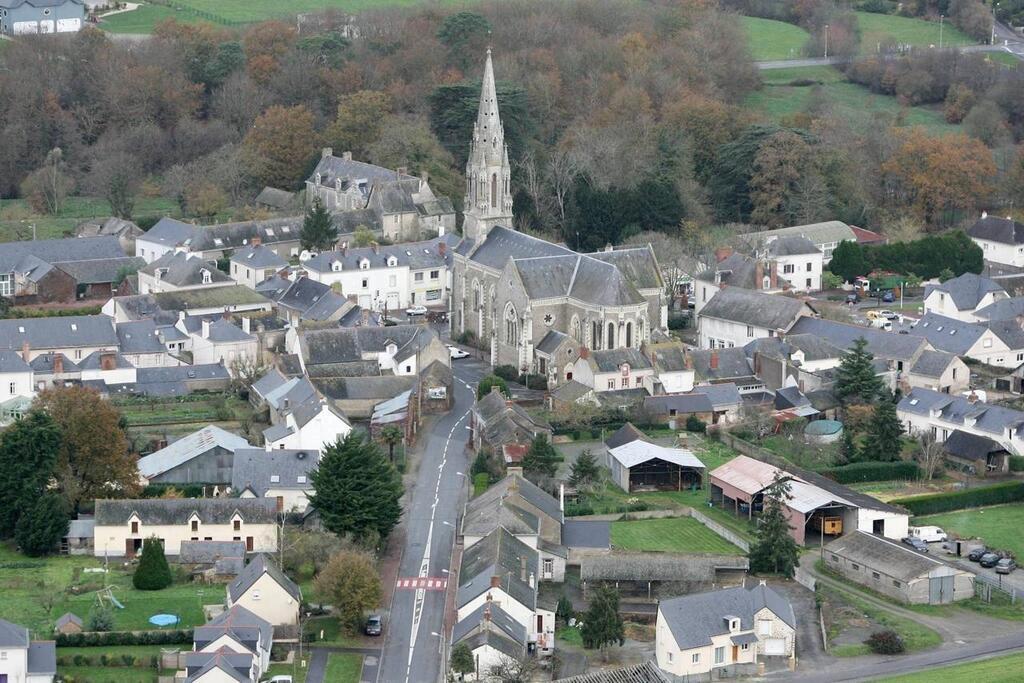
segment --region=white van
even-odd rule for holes
[[[921,526],[917,527],[913,526],[909,529],[911,537],[916,538],[929,543],[938,542],[943,542],[948,540],[947,534],[940,527],[934,526]]]

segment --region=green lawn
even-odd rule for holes
[[[844,82],[844,75],[832,66],[812,66],[810,67],[794,67],[764,70],[760,72],[762,83],[769,85],[787,85],[795,81],[813,81],[821,83],[827,83]]]
[[[166,19],[171,18],[183,23],[199,23],[205,21],[195,14],[185,11],[177,11],[171,8],[159,5],[143,4],[133,11],[124,12],[102,19],[100,27],[108,32],[124,34],[143,34],[150,33],[157,24]]]
[[[748,45],[754,60],[759,61],[792,59],[801,57],[803,48],[809,37],[808,32],[796,25],[784,22],[760,18],[742,16],[740,21],[748,39]]]
[[[294,664],[277,663],[271,665],[265,675],[265,678],[271,678],[277,675],[291,675],[293,683],[305,683],[306,677],[306,668],[301,666],[298,662]],[[308,654],[303,654],[306,660],[308,665]]]
[[[797,86],[788,84],[795,80],[809,80],[820,81],[828,71],[839,73],[827,67],[786,68],[783,80],[769,71],[764,74],[771,79],[764,87],[748,96],[744,103],[748,109],[762,114],[765,118],[777,122],[808,110],[815,98],[820,98],[820,104],[835,116],[847,121],[855,131],[865,131],[880,125],[923,126],[932,134],[958,131],[960,127],[946,123],[939,107],[903,107],[895,97],[874,94],[862,86],[832,77],[819,86]]]
[[[84,219],[111,215],[109,204],[105,200],[91,197],[70,197],[67,202],[60,216],[37,215],[24,199],[0,199],[0,242],[21,239],[18,235],[19,230],[24,233],[24,239],[32,239],[31,226],[35,226],[38,239],[62,238]],[[153,216],[160,217],[167,215],[180,216],[180,209],[176,203],[171,200],[160,197],[137,197],[133,214],[136,218]]]
[[[614,548],[620,550],[689,553],[737,554],[741,552],[738,548],[716,534],[695,519],[687,517],[612,522],[611,528],[611,541]]]
[[[158,679],[158,672],[132,667],[59,667],[59,674],[65,677],[65,680],[84,681],[91,683],[156,683]]]
[[[986,53],[986,57],[996,63],[1006,67],[1015,69],[1022,64],[1022,61],[1017,57],[1007,52],[991,52]]]
[[[556,630],[556,640],[579,648],[583,647],[582,635],[580,629],[572,627],[566,626]]]
[[[869,54],[877,52],[879,43],[886,44],[896,43],[921,47],[938,46],[940,41],[940,23],[920,19],[864,12],[855,12],[861,32],[861,52]],[[959,30],[947,18],[942,27],[942,47],[974,44],[977,42]]]
[[[362,667],[362,656],[353,654],[345,654],[331,653],[328,658],[325,680],[334,683],[359,683]]]
[[[907,653],[936,647],[941,644],[942,638],[937,632],[914,621],[891,613],[863,600],[852,592],[827,586],[823,591],[837,596],[843,601],[857,608],[873,621],[896,632],[903,638]],[[833,648],[831,652],[834,656],[841,657],[858,656],[871,652],[866,644],[844,645]]]
[[[987,659],[979,661],[932,669],[905,675],[880,679],[886,683],[930,683],[941,680],[945,683],[974,683],[981,681],[988,683],[1014,683],[1021,680],[1024,669],[1024,652],[1011,655]]]
[[[914,525],[938,525],[948,533],[953,532],[964,538],[979,537],[990,547],[1010,551],[1018,558],[1024,557],[1024,538],[1021,534],[1021,530],[1024,526],[1024,503],[965,510],[914,518]]]

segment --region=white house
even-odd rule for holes
[[[821,277],[823,269],[823,254],[807,237],[797,236],[768,237],[764,255],[774,264],[774,270],[790,284],[792,292],[815,292],[821,290]]]
[[[969,389],[970,368],[957,356],[947,352],[926,350],[921,353],[906,375],[907,382],[912,387],[919,387],[949,394],[956,394]]]
[[[509,658],[517,660],[524,656],[528,647],[527,628],[514,618],[492,599],[486,601],[473,612],[455,624],[452,635],[452,645],[464,644],[470,649],[475,665],[475,671],[466,675],[464,680],[490,680],[488,673],[492,667]]]
[[[0,619],[0,683],[52,683],[56,674],[56,651],[54,641],[31,641],[29,630],[16,624]]]
[[[979,401],[974,393],[967,397],[947,394],[927,389],[915,388],[901,399],[897,407],[897,414],[907,431],[913,435],[931,431],[938,442],[944,442],[955,430],[987,438],[997,443],[1012,454],[1024,455],[1024,412]]]
[[[77,364],[81,372],[81,378],[83,382],[94,380],[101,381],[107,384],[134,384],[137,380],[136,368],[121,354],[115,351],[98,351],[89,355]]]
[[[989,262],[1020,268],[1024,266],[1024,225],[1009,218],[999,218],[983,212],[980,219],[968,229],[967,234],[972,240],[982,248],[984,259]]]
[[[649,358],[638,349],[630,347],[595,351],[582,350],[574,365],[573,379],[596,392],[601,392],[625,389],[650,388],[655,377],[655,370]]]
[[[213,499],[145,499],[97,500],[95,505],[94,554],[99,557],[134,557],[140,552],[145,539],[155,537],[162,541],[165,553],[170,556],[178,556],[182,542],[190,540],[244,541],[248,552],[274,552],[277,548],[277,501],[270,499],[246,499],[217,498]]]
[[[249,318],[242,317],[243,328],[239,328],[227,319],[189,316],[181,318],[176,325],[178,330],[189,336],[190,344],[186,347],[192,351],[193,364],[212,364],[221,363],[230,368],[233,362],[245,358],[255,359],[259,352],[258,338],[249,332]]]
[[[272,426],[263,431],[266,447],[271,449],[318,452],[326,443],[332,443],[348,435],[352,428],[350,421],[323,397],[306,377],[284,378],[275,368],[254,385],[257,394],[269,407]]]
[[[145,294],[217,287],[233,282],[229,276],[217,269],[216,265],[206,261],[198,256],[182,251],[170,251],[148,264],[138,271],[139,287],[139,294]]]
[[[755,339],[778,336],[787,333],[801,317],[812,316],[816,313],[806,302],[786,296],[769,294],[735,287],[727,287],[716,292],[698,315],[698,330],[701,349],[743,347]]]
[[[269,447],[262,449],[240,449],[235,451],[232,472],[232,490],[242,498],[269,498],[277,500],[281,510],[287,512],[305,512],[308,506],[308,495],[313,492],[311,474],[317,467],[320,460],[320,452],[316,450],[273,449]]]
[[[227,588],[227,605],[229,609],[239,604],[253,614],[275,626],[293,626],[299,623],[299,610],[302,600],[301,592],[298,586],[288,578],[280,568],[265,555],[260,554],[253,559]]]
[[[30,398],[35,396],[32,368],[17,351],[0,351],[0,403],[19,397]]]
[[[936,350],[976,360],[990,365],[1007,368],[1017,368],[1024,360],[1024,332],[1016,320],[1006,320],[971,323],[933,313],[926,313],[910,331],[910,335],[924,338]]]
[[[257,284],[271,277],[279,271],[288,266],[288,261],[279,255],[272,249],[257,242],[235,252],[230,259],[230,277],[236,282],[255,290]]]
[[[239,654],[252,654],[255,660],[258,680],[270,667],[270,655],[273,643],[273,625],[240,605],[236,605],[211,619],[204,625],[196,627],[193,632],[194,651],[206,653],[220,652],[225,650]]]
[[[185,657],[185,669],[186,677],[183,683],[253,683],[258,680],[259,672],[257,659],[249,652],[237,653],[224,648],[220,651],[212,652],[188,652]]]
[[[667,342],[665,343],[645,344],[642,349],[643,353],[651,360],[657,381],[660,385],[661,391],[651,393],[664,393],[671,394],[688,392],[693,388],[695,381],[695,372],[692,360],[687,356],[685,348],[680,342]]]
[[[104,315],[25,318],[0,320],[0,350],[21,351],[22,359],[31,362],[41,355],[60,353],[77,363],[96,351],[115,351],[118,347],[118,339],[112,318]]]
[[[1006,291],[994,280],[971,273],[965,273],[942,283],[927,286],[923,302],[924,313],[933,313],[967,322],[978,322],[975,312],[1009,297]]]
[[[763,583],[757,586],[732,588],[677,597],[659,602],[656,626],[656,657],[659,668],[678,677],[709,674],[716,669],[728,668],[733,671],[754,674],[760,657],[795,658],[795,636],[796,620],[792,607],[786,599]]]
[[[450,367],[450,352],[430,326],[414,324],[385,327],[363,326],[359,327],[312,330],[302,333],[290,328],[286,336],[286,346],[290,353],[297,353],[306,372],[316,368],[319,376],[329,376],[336,371],[351,376],[362,376],[388,374],[414,376],[437,360]]]

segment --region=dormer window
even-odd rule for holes
[[[364,258],[360,260],[359,265],[360,269],[369,269],[369,264],[370,266],[369,260]]]
[[[135,520],[130,521],[131,534],[136,535],[139,533],[139,521]]]
[[[336,272],[340,272],[342,269],[342,265],[340,261],[334,261],[331,265],[332,271]]]
[[[387,264],[389,267],[393,267],[398,265],[398,261],[397,260],[394,256],[390,256],[388,259]]]
[[[394,356],[397,352],[397,345],[393,344],[387,344],[386,351],[389,356]]]
[[[297,483],[302,484],[303,484],[307,483],[307,477],[304,475],[298,475],[297,478]]]
[[[241,520],[237,518],[233,520],[233,530],[236,531],[240,531],[241,529]]]
[[[202,280],[203,284],[210,284],[212,281],[212,276],[210,271],[204,269],[202,272]]]
[[[267,228],[266,227],[265,232],[268,237],[273,237],[276,235],[275,234],[272,228]]]
[[[919,399],[915,398],[914,398],[910,400],[910,405],[915,406],[919,403]]]
[[[223,240],[220,238],[214,238],[214,242],[215,246],[219,247],[223,246]]]
[[[315,174],[315,184],[320,185],[322,180],[322,176],[319,172]]]
[[[280,476],[278,475],[271,475],[270,478],[270,482],[273,483],[279,483],[280,481]]]

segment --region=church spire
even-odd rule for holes
[[[481,89],[478,114],[474,129],[466,166],[466,194],[464,204],[464,235],[472,239],[483,239],[494,225],[512,226],[512,201],[510,164],[499,111],[491,52],[488,47]]]

